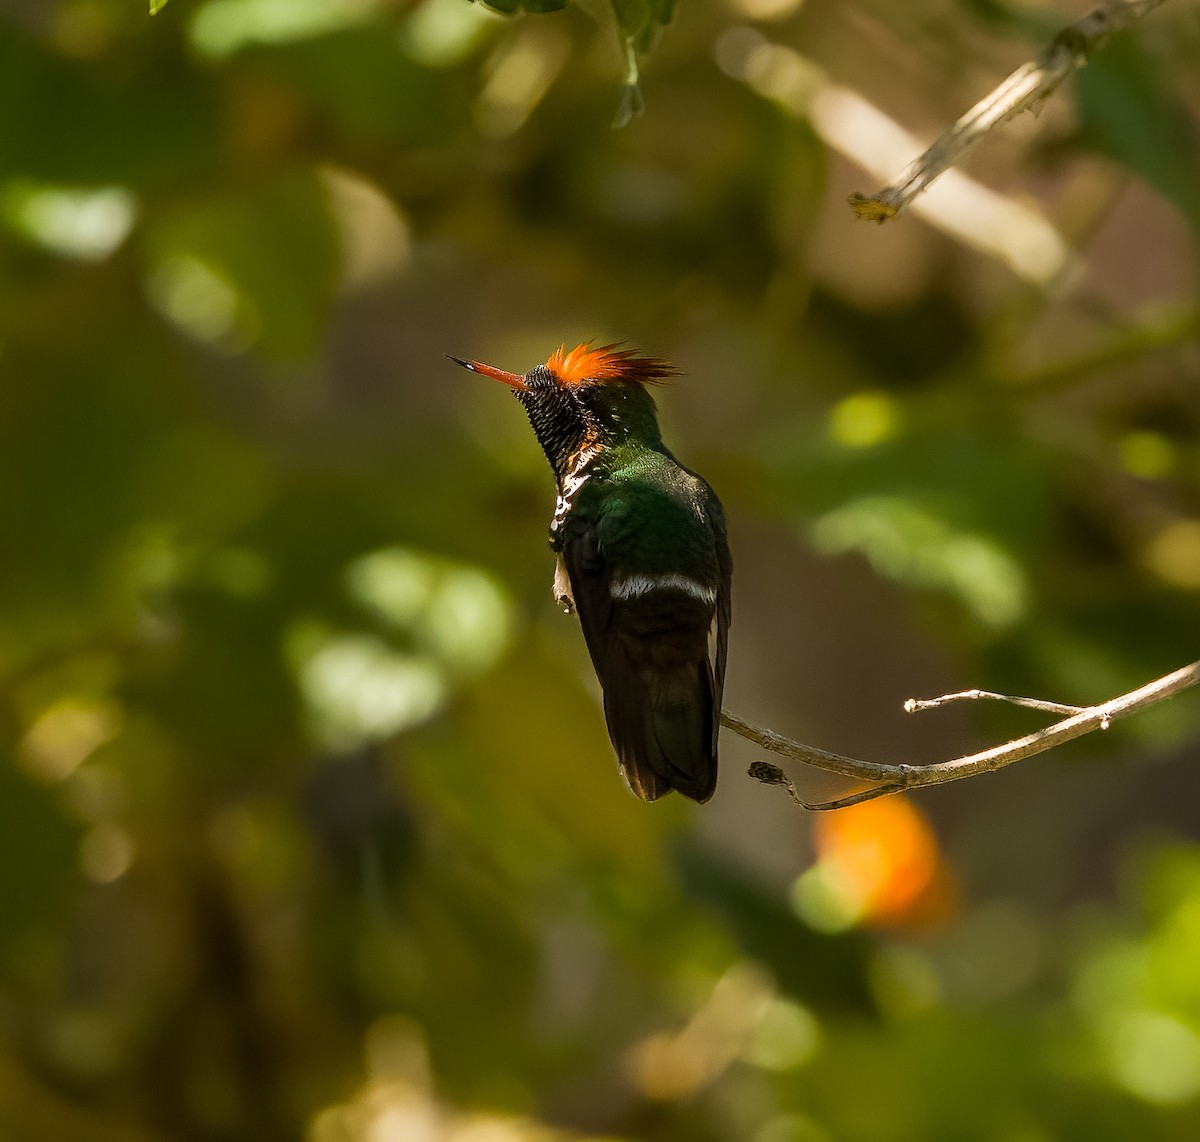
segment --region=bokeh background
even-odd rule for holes
[[[903,699],[977,686],[1086,704],[1117,695],[1196,658],[1200,622],[1199,13],[1177,0],[1113,41],[1043,108],[1008,125],[904,218],[884,228],[854,222],[845,195],[873,189],[1085,7],[990,0],[734,0],[599,4],[502,16],[462,0],[171,0],[151,19],[144,0],[2,0],[0,36],[0,1135],[20,1142],[309,1139],[313,1142],[542,1142],[571,1139],[773,1142],[1179,1140],[1200,1137],[1200,703],[1189,694],[1004,773],[816,818],[744,774],[759,752],[726,734],[721,785],[711,804],[639,803],[620,783],[578,626],[551,605],[550,472],[509,393],[446,362],[448,351],[523,372],[565,341],[621,340],[675,361],[686,376],[658,394],[667,439],[723,496],[737,568],[727,707],[798,740],[879,761],[937,761],[1027,732],[1045,721],[1029,711],[971,706],[907,717]],[[645,115],[613,127],[635,104],[626,33],[640,44]],[[812,798],[847,789],[814,772]]]

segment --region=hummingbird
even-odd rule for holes
[[[652,801],[674,790],[700,803],[711,798],[717,782],[717,747],[731,610],[731,561],[722,506],[705,479],[681,465],[663,443],[650,387],[680,374],[669,362],[612,344],[595,347],[585,342],[568,351],[564,346],[524,375],[451,356],[462,367],[510,386],[523,407],[554,474],[558,496],[549,531],[550,547],[557,555],[553,592],[557,603],[578,613],[588,651],[602,689],[606,726],[627,784],[640,799]]]

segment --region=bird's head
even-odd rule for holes
[[[654,402],[646,386],[678,375],[678,371],[666,361],[612,344],[594,348],[585,342],[568,351],[563,345],[544,363],[521,375],[473,361],[450,357],[464,368],[507,384],[522,403],[543,448],[560,481],[573,468],[580,454],[592,449],[603,449],[633,438],[650,447],[661,446]]]

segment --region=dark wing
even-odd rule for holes
[[[720,579],[713,626],[711,633],[709,656],[714,713],[712,729],[712,755],[715,770],[726,667],[728,636],[731,619],[731,605],[732,559],[725,536],[724,510],[709,488],[708,514],[713,530]]]
[[[700,802],[710,798],[716,783],[716,747],[729,615],[728,577],[719,591],[715,615],[683,592],[653,592],[634,599],[613,600],[610,573],[594,527],[578,518],[567,526],[562,552],[588,649],[604,692],[604,707],[609,734],[630,788],[644,800],[653,800],[674,789]]]
[[[595,526],[590,522],[575,517],[568,519],[559,558],[566,569],[575,608],[578,612],[586,643],[597,675],[603,683],[603,666],[609,633],[612,627],[614,604],[610,589],[610,574],[600,551]]]
[[[600,550],[595,526],[577,517],[568,521],[561,551],[588,651],[604,693],[605,713],[611,739],[630,787],[643,800],[655,800],[670,790],[671,786],[659,780],[653,769],[639,764],[640,753],[632,719],[615,716],[616,709],[633,710],[633,705],[640,705],[634,673],[623,652],[615,621],[617,606],[611,595],[611,575]]]

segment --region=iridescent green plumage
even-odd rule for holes
[[[550,529],[551,546],[560,556],[555,595],[578,611],[591,658],[602,686],[607,726],[630,788],[647,801],[675,789],[700,802],[711,797],[717,778],[717,743],[730,612],[731,563],[720,502],[704,480],[680,465],[662,443],[653,400],[645,385],[675,374],[667,363],[609,347],[597,351],[582,345],[569,353],[561,350],[523,377],[471,362],[458,363],[511,385],[524,407],[555,474],[559,499]]]

